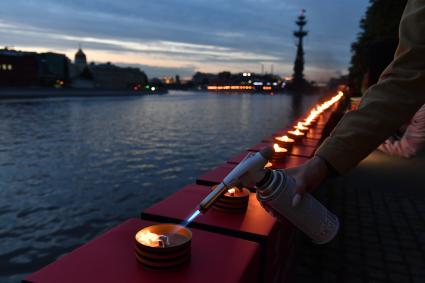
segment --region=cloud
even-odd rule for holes
[[[82,1],[46,0],[42,1],[30,0],[7,0],[0,2],[0,42],[22,48],[35,47],[63,52],[71,56],[80,41],[91,59],[97,61],[114,61],[126,64],[138,64],[163,68],[177,68],[203,70],[214,70],[220,67],[225,67],[232,71],[241,70],[251,67],[259,69],[260,64],[275,64],[275,70],[281,72],[290,71],[295,53],[294,41],[292,32],[295,27],[294,21],[300,8],[306,8],[309,22],[307,27],[310,33],[306,40],[307,56],[316,68],[340,70],[347,68],[350,55],[350,45],[357,33],[359,20],[367,4],[367,0],[352,1],[348,0],[301,0],[297,1],[281,0],[225,0],[205,1],[199,0],[125,1],[103,0]],[[323,56],[334,59],[324,61]]]

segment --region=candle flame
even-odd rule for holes
[[[303,124],[305,125],[303,126],[309,126],[313,120],[315,120],[318,116],[337,102],[343,97],[344,93],[341,91],[339,91],[338,94],[333,97],[327,101],[326,101],[320,105],[316,106],[316,108],[312,110],[305,120]]]
[[[136,234],[136,238],[138,242],[146,246],[155,247],[160,247],[161,245],[160,235],[153,233],[149,231],[140,231]]]
[[[287,143],[291,142],[294,142],[294,140],[290,138],[286,135],[283,136],[274,138],[277,140],[284,142],[289,142]]]
[[[269,168],[273,166],[274,165],[270,162],[266,162],[268,163],[265,165],[265,168]]]
[[[230,189],[226,192],[232,196],[235,195],[236,191],[236,189],[234,188]]]
[[[282,153],[287,152],[287,149],[280,147],[279,145],[275,143],[273,147],[275,152],[278,153]]]
[[[289,131],[287,132],[297,136],[301,136],[305,134],[300,131],[299,130],[299,129],[294,130],[296,131]]]
[[[294,126],[295,129],[300,130],[308,130],[308,128],[304,126],[302,122],[298,122],[296,126]]]

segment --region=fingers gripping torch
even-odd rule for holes
[[[241,189],[249,184],[256,183],[260,182],[265,176],[267,171],[264,167],[272,156],[273,152],[273,148],[267,147],[261,151],[254,154],[253,153],[249,155],[231,171],[215,189],[208,195],[203,199],[199,205],[199,212],[206,213],[210,207],[226,193],[226,191],[234,187]]]

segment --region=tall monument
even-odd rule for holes
[[[297,48],[297,52],[293,70],[294,70],[293,78],[292,84],[293,82],[294,87],[301,87],[306,85],[307,83],[304,77],[303,70],[304,72],[304,61],[303,38],[307,36],[308,32],[303,29],[307,22],[306,20],[305,13],[306,11],[303,9],[297,19],[296,24],[298,25],[299,29],[292,34],[298,39]]]

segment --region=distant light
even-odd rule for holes
[[[263,84],[263,82],[254,82],[253,84],[256,86],[262,86]]]
[[[151,91],[155,91],[156,89],[153,85],[151,88]]]
[[[151,87],[148,85],[147,84],[145,88],[148,89]]]
[[[243,73],[244,78],[245,77],[249,75],[247,73]]]
[[[8,66],[8,70],[11,71],[13,67],[12,66],[10,63]]]
[[[252,80],[249,80],[248,83],[251,84],[252,82]]]
[[[251,76],[251,73],[247,73],[247,76]]]
[[[274,82],[273,85],[276,86],[279,84],[276,82]]]

